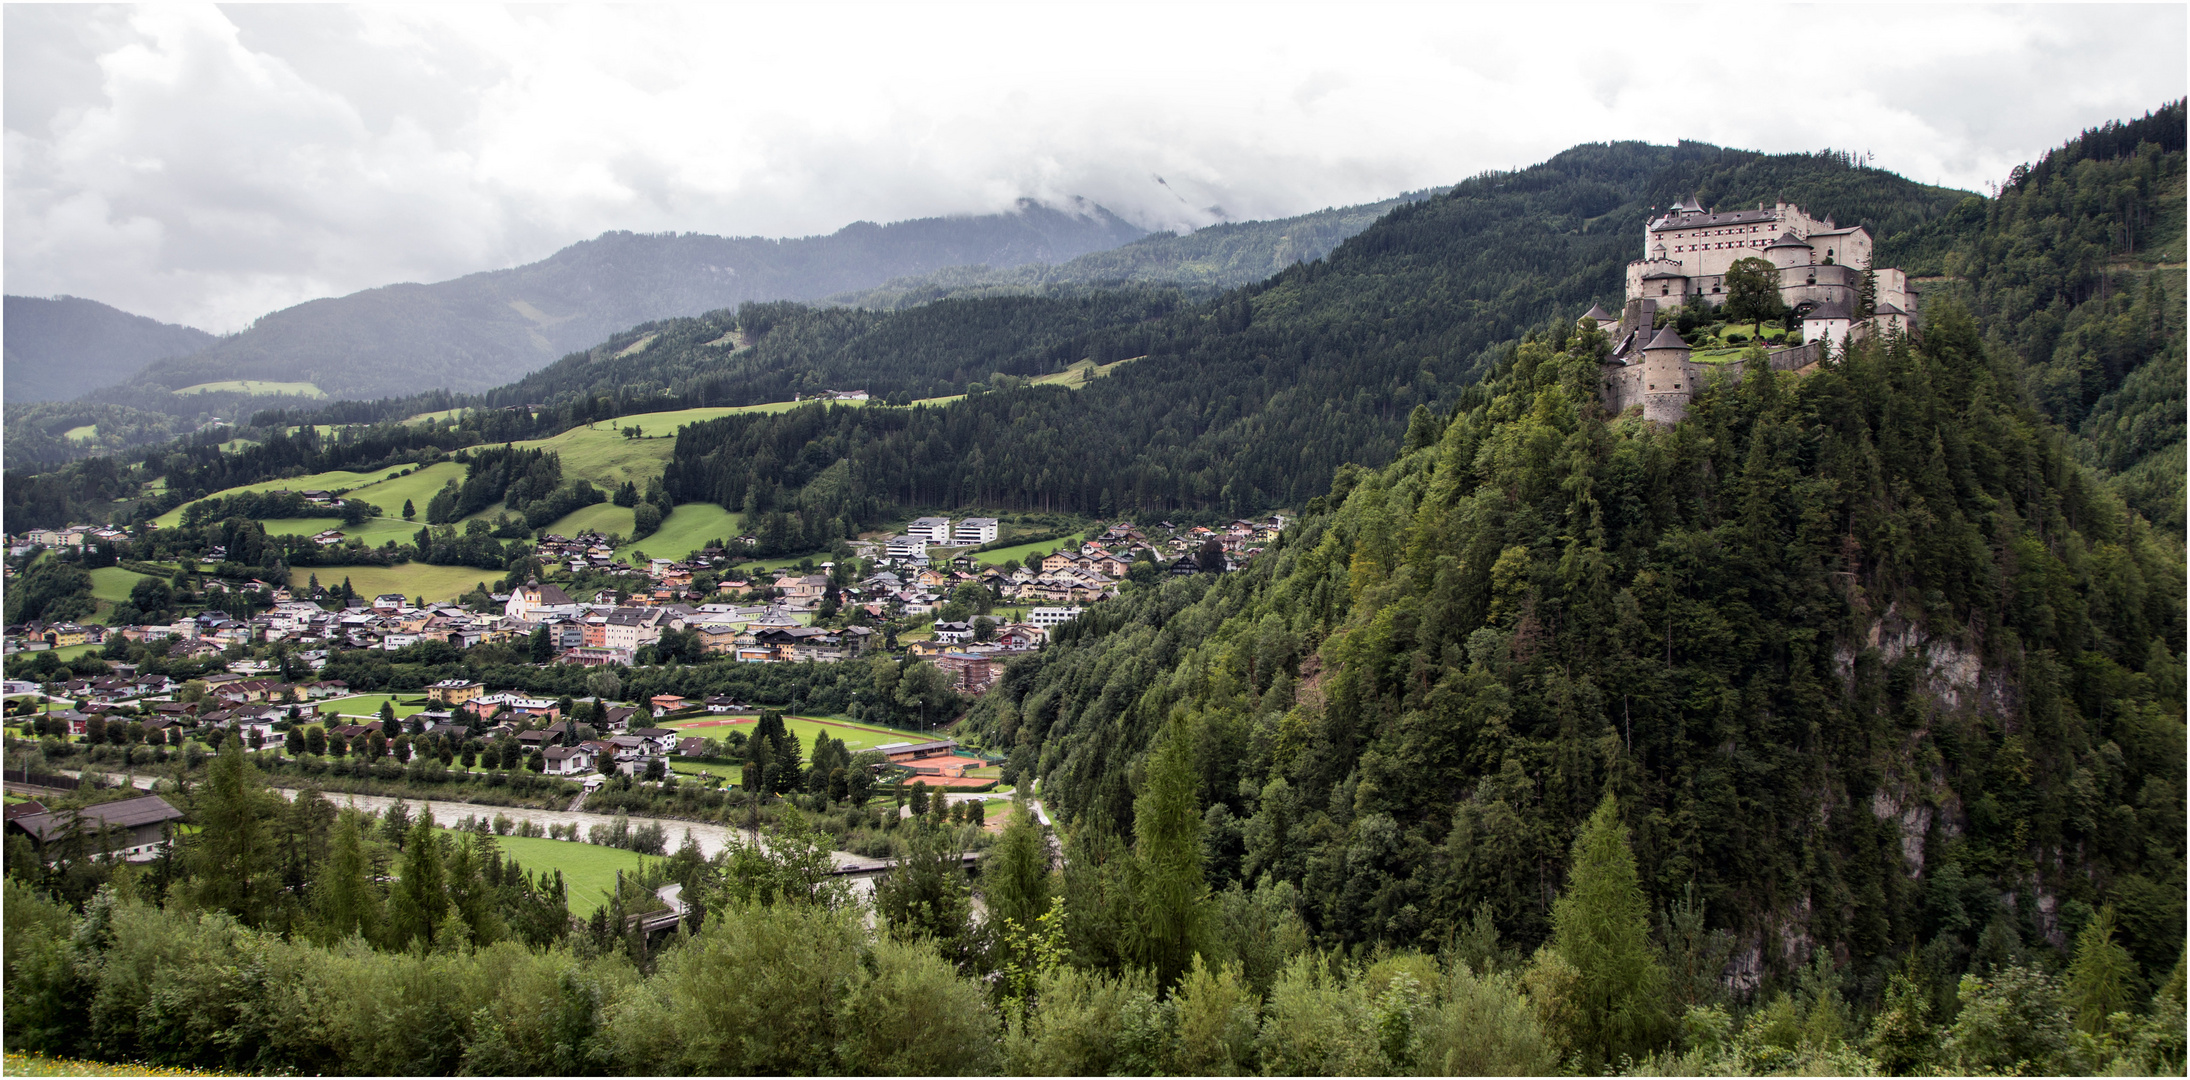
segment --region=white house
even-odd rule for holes
[[[584,747],[550,746],[543,751],[544,771],[551,775],[577,775],[592,772],[594,768],[593,753]]]
[[[908,534],[888,537],[885,549],[887,556],[894,559],[913,558],[925,558],[928,541],[925,537]]]
[[[945,517],[924,517],[915,520],[907,529],[907,535],[917,537],[931,544],[948,544],[951,539],[951,520]]]

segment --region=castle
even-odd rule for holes
[[[1697,300],[1716,308],[1726,301],[1724,275],[1736,260],[1753,257],[1768,260],[1779,274],[1781,298],[1801,327],[1801,345],[1771,351],[1770,364],[1777,370],[1797,370],[1821,359],[1850,336],[1913,329],[1917,295],[1900,269],[1871,269],[1873,238],[1862,226],[1839,227],[1830,219],[1813,219],[1800,208],[1784,202],[1754,210],[1706,211],[1691,197],[1645,225],[1644,257],[1627,265],[1624,310],[1617,316],[1595,305],[1583,317],[1608,331],[1613,351],[1604,364],[1604,402],[1615,413],[1640,403],[1647,419],[1670,423],[1681,419],[1691,396],[1716,371],[1738,380],[1741,367],[1694,362],[1688,345],[1671,326],[1658,327],[1658,311],[1676,309]],[[1872,275],[1875,291],[1873,313],[1859,325],[1857,307],[1865,273]]]

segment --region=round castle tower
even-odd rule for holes
[[[1641,352],[1641,371],[1643,411],[1646,420],[1671,424],[1682,419],[1694,390],[1689,367],[1691,349],[1670,325],[1659,330]]]

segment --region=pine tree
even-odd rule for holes
[[[196,815],[201,828],[191,850],[196,882],[196,901],[204,908],[228,911],[248,925],[258,925],[273,901],[279,883],[276,845],[268,823],[279,810],[279,799],[259,782],[256,769],[245,759],[241,739],[225,739],[202,787]]]
[[[1574,840],[1567,890],[1553,904],[1553,946],[1579,973],[1575,1044],[1590,1072],[1624,1054],[1639,1058],[1658,1048],[1669,1024],[1665,1011],[1667,980],[1649,940],[1648,908],[1615,796],[1607,794]]]
[[[429,948],[436,942],[446,917],[449,898],[439,836],[434,829],[431,814],[421,814],[408,834],[398,875],[388,905],[388,920],[391,944],[402,949],[417,940]]]
[[[416,510],[412,500],[406,499],[403,505],[401,515],[405,521],[415,520],[416,514]]]
[[[2073,959],[2067,974],[2066,991],[2069,1006],[2074,1010],[2077,1029],[2098,1035],[2107,1029],[2107,1018],[2114,1013],[2128,1009],[2132,1000],[2131,984],[2136,977],[2136,966],[2128,951],[2114,940],[2116,913],[2112,905],[2107,905],[2078,935]]]
[[[322,932],[327,939],[337,941],[354,933],[361,933],[369,939],[378,931],[379,901],[370,879],[370,871],[363,848],[360,816],[356,813],[347,811],[339,815],[331,837],[327,867],[315,886],[314,901]]]
[[[1134,803],[1135,850],[1133,860],[1135,912],[1131,933],[1138,960],[1154,970],[1160,986],[1171,986],[1185,973],[1203,935],[1208,891],[1203,869],[1200,838],[1202,818],[1190,736],[1181,724],[1171,724],[1148,758],[1142,789]]]

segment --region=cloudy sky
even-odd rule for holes
[[[5,291],[19,295],[73,294],[218,332],[239,329],[261,314],[305,299],[526,263],[607,229],[805,236],[865,220],[995,211],[1022,197],[1085,196],[1153,229],[1292,214],[1528,165],[1581,141],[1694,139],[1764,151],[1856,150],[1911,178],[1978,190],[2090,124],[2136,115],[2185,93],[2185,6],[1523,6],[902,4],[834,7],[806,3],[743,7],[5,6]]]

